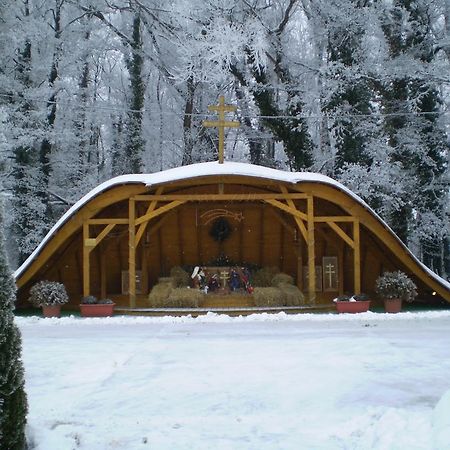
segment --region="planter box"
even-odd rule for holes
[[[402,300],[400,299],[384,299],[384,304],[385,312],[390,313],[398,313],[401,311],[402,307]]]
[[[348,301],[339,301],[335,302],[337,312],[340,313],[356,313],[367,312],[370,306],[370,300],[366,300],[368,301],[356,301],[352,302]]]
[[[43,305],[42,308],[42,312],[44,317],[49,318],[54,317],[58,317],[59,319],[61,312],[61,305]]]
[[[115,304],[113,303],[111,304],[79,304],[82,317],[106,317],[114,315],[114,310]]]

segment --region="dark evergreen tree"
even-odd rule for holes
[[[330,126],[334,138],[335,154],[335,170],[338,176],[347,164],[356,164],[370,167],[372,161],[366,150],[366,144],[369,138],[367,122],[371,120],[367,116],[371,111],[370,105],[373,100],[373,93],[364,71],[364,62],[368,55],[364,53],[362,42],[365,32],[366,9],[370,7],[372,0],[347,0],[341,4],[339,13],[332,9],[331,14],[336,13],[342,16],[337,21],[335,17],[326,17],[328,28],[327,56],[328,64],[328,77],[338,84],[330,100],[323,110],[335,117]]]
[[[130,86],[131,96],[130,109],[128,113],[127,130],[127,141],[125,149],[126,157],[124,172],[135,173],[141,173],[143,166],[142,160],[145,144],[142,134],[142,126],[145,90],[145,84],[143,78],[143,68],[144,62],[142,50],[143,45],[141,31],[142,24],[140,14],[136,13],[133,19],[131,49],[131,57],[127,62],[127,66],[130,76]]]
[[[4,246],[3,231],[4,227],[2,214],[0,212],[0,450],[23,450],[27,448],[25,433],[25,429],[27,410],[27,400],[24,388],[24,371],[21,359],[21,336],[17,327],[14,323],[14,317],[13,313],[15,297],[15,285],[8,265]]]

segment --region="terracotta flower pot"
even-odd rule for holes
[[[370,306],[370,300],[366,300],[368,301],[339,301],[335,302],[337,312],[340,313],[356,313],[367,312]]]
[[[79,304],[82,317],[106,317],[114,315],[114,310],[115,304],[113,303],[111,304]]]
[[[397,298],[395,299],[384,299],[384,304],[385,312],[390,313],[397,313],[401,311],[402,307],[402,300]]]
[[[61,313],[61,305],[43,305],[42,308],[42,312],[44,317],[48,318],[55,317],[60,317]]]

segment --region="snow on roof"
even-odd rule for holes
[[[94,188],[71,207],[65,213],[50,230],[33,252],[27,259],[13,274],[16,279],[21,275],[36,257],[47,243],[63,224],[76,212],[92,199],[110,188],[126,184],[143,184],[149,187],[161,184],[183,180],[209,176],[232,175],[252,177],[291,183],[312,182],[330,185],[346,193],[371,212],[388,229],[395,235],[388,225],[373,211],[365,201],[339,182],[325,175],[308,172],[289,172],[251,164],[235,162],[225,162],[221,164],[214,162],[207,162],[178,167],[149,174],[130,174],[118,176],[107,181]],[[399,240],[402,245],[411,256],[430,276],[450,290],[450,283],[440,277],[419,261],[403,243]]]

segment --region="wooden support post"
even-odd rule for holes
[[[345,244],[342,240],[338,245],[338,265],[339,279],[338,277],[339,283],[338,287],[339,289],[339,294],[340,296],[344,295],[344,275],[345,277],[344,268],[344,258]]]
[[[360,252],[360,224],[359,219],[356,218],[353,225],[353,230],[354,252],[354,290],[355,294],[361,294],[361,275]]]
[[[105,246],[100,246],[100,277],[101,289],[100,294],[101,292],[101,299],[106,299],[107,297],[107,279],[106,262],[107,260],[105,251]]]
[[[304,291],[303,280],[303,260],[301,254],[301,248],[299,248],[298,251],[299,252],[297,258],[297,286],[302,292]]]
[[[136,226],[135,222],[136,214],[136,207],[134,198],[130,198],[129,201],[129,262],[128,266],[129,278],[129,306],[133,309],[136,305],[136,249],[135,245],[136,235]]]
[[[282,273],[284,270],[284,229],[282,224],[279,224],[279,234],[280,238],[279,253],[279,266]]]
[[[262,268],[264,265],[264,232],[265,234],[264,226],[265,222],[264,221],[264,208],[262,205],[260,210],[259,231],[259,239],[260,237],[259,246],[259,263]]]
[[[149,287],[148,270],[148,249],[146,245],[145,245],[141,247],[141,266],[142,280],[141,278],[142,293],[146,295],[148,294]]]
[[[90,254],[91,248],[87,244],[89,240],[89,225],[87,222],[83,222],[83,296],[86,297],[90,295]]]
[[[307,198],[307,220],[308,242],[308,285],[309,303],[313,305],[315,304],[316,297],[315,268],[315,248],[314,225],[314,210],[313,197],[312,195]]]

